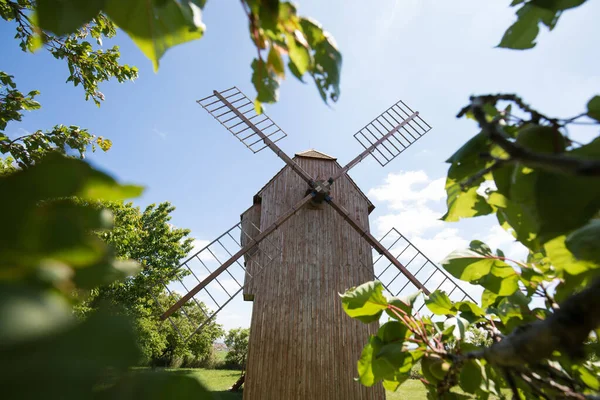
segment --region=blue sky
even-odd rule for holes
[[[321,102],[313,83],[302,84],[290,76],[282,85],[280,103],[267,107],[267,114],[290,135],[279,144],[289,155],[312,147],[337,157],[343,165],[362,149],[351,135],[399,98],[420,114],[434,129],[384,169],[371,159],[353,169],[351,175],[376,205],[371,222],[376,236],[392,225],[408,236],[432,258],[438,260],[448,251],[476,237],[511,249],[510,239],[489,218],[446,225],[436,220],[444,212],[443,179],[447,166],[443,161],[477,130],[473,122],[454,118],[473,93],[517,92],[536,108],[563,118],[580,113],[600,86],[598,47],[600,4],[592,2],[563,15],[553,33],[542,29],[537,48],[523,52],[494,48],[515,17],[508,1],[381,0],[374,2],[347,0],[323,1],[301,0],[298,13],[316,18],[336,39],[343,56],[341,99],[329,108]],[[22,92],[38,88],[43,109],[25,115],[23,123],[8,125],[7,132],[11,137],[58,124],[79,125],[114,141],[111,151],[90,155],[89,160],[124,181],[146,185],[146,194],[135,202],[143,206],[153,202],[170,201],[177,207],[172,223],[190,229],[199,241],[210,240],[239,221],[239,214],[249,206],[256,191],[282,167],[282,162],[268,151],[252,154],[197,105],[194,101],[235,84],[252,98],[250,63],[256,52],[247,35],[247,21],[237,0],[208,1],[203,17],[207,30],[204,39],[169,50],[161,61],[159,73],[153,73],[151,64],[123,33],[109,43],[121,46],[122,60],[140,68],[140,78],[133,83],[105,83],[100,89],[107,97],[101,108],[83,100],[83,91],[66,84],[67,66],[42,51],[33,55],[22,53],[13,37],[14,26],[0,23],[1,70],[13,74]],[[236,304],[223,322],[227,328],[247,323],[248,305]]]

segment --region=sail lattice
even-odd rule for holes
[[[237,260],[191,298],[186,304],[194,303],[197,307],[194,313],[184,306],[167,318],[171,325],[183,339],[187,340],[193,335],[214,319],[218,313],[226,307],[243,289],[244,281],[248,282],[281,255],[281,249],[267,238],[245,255]],[[203,247],[181,263],[168,282],[161,282],[167,293],[176,299],[187,293],[206,278],[243,247],[246,242],[261,231],[252,224],[252,232],[245,231],[240,222]],[[195,327],[192,332],[184,331],[180,325],[180,318],[184,318]],[[154,302],[158,305],[160,314],[167,311],[156,297]],[[252,271],[253,277],[249,274],[248,270]],[[199,316],[197,310],[201,310]]]
[[[467,290],[469,285],[464,282],[457,281],[439,266],[431,260],[403,235],[393,227],[379,240],[407,270],[412,274],[431,292],[439,289],[445,292],[453,301],[474,300]],[[416,286],[408,280],[405,275],[384,257],[374,251],[373,257],[374,265],[374,278],[380,281],[391,297],[400,297],[412,294],[418,290]],[[425,314],[428,312],[421,297],[417,302],[414,309]]]

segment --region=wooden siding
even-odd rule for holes
[[[330,207],[326,205],[322,208],[304,208],[270,235],[269,240],[276,242],[282,250],[281,256],[255,277],[245,292],[254,295],[251,330],[244,395],[244,400],[319,399],[379,400],[386,398],[381,384],[368,389],[352,379],[357,376],[356,365],[369,334],[376,334],[378,323],[366,325],[347,317],[342,308],[338,294],[373,278],[371,247]],[[307,186],[292,170],[286,168],[261,191],[260,225],[263,230],[306,194]],[[332,195],[368,229],[369,203],[347,177],[342,177],[333,185]],[[309,173],[317,178],[329,178],[341,167],[334,161],[296,157],[296,162]]]
[[[241,216],[241,246],[243,247],[247,245],[249,241],[257,236],[260,232],[261,204],[257,203],[244,212]],[[261,262],[259,255],[259,247],[256,246],[244,255],[244,265],[246,269],[246,273],[244,279],[244,285],[243,296],[244,300],[251,301],[254,297],[254,293],[250,290],[251,278],[257,271],[258,267],[257,262]]]

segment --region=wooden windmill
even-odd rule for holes
[[[371,154],[383,167],[432,128],[401,100],[386,110],[354,135],[365,149],[343,168],[334,157],[313,150],[299,153],[292,159],[275,144],[287,135],[267,115],[256,114],[252,101],[235,87],[212,95],[197,102],[254,153],[268,147],[287,164],[254,196],[253,205],[241,215],[240,222],[183,263],[181,267],[189,270],[198,282],[192,289],[180,280],[186,294],[161,315],[162,320],[169,318],[187,302],[213,299],[216,311],[207,314],[198,331],[241,291],[245,300],[253,302],[250,339],[244,399],[385,399],[384,387],[365,388],[353,380],[361,350],[369,335],[377,332],[377,323],[366,325],[345,316],[337,293],[374,279],[379,279],[393,297],[420,289],[426,294],[440,287],[456,300],[466,299],[469,295],[394,228],[380,242],[370,233],[368,217],[374,206],[348,175],[348,171]],[[226,293],[225,301],[217,301],[217,292]],[[229,249],[224,241],[235,242],[236,250]],[[224,282],[234,282],[233,288]]]

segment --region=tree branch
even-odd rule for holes
[[[570,357],[582,357],[583,342],[588,338],[590,332],[600,326],[600,314],[598,310],[600,306],[600,278],[597,278],[592,284],[582,291],[569,297],[555,312],[545,320],[535,321],[516,330],[488,348],[471,354],[471,357],[479,358],[483,357],[492,364],[499,367],[517,367],[527,364],[534,364],[551,356],[554,350],[559,350]]]
[[[472,97],[472,104],[468,107],[472,112],[474,117],[479,124],[483,132],[487,134],[490,139],[510,155],[511,159],[518,161],[529,167],[546,169],[565,174],[592,176],[600,175],[600,161],[582,159],[560,154],[548,154],[533,152],[510,140],[508,136],[497,123],[488,121],[483,107],[486,102],[485,97]],[[464,108],[459,115],[464,114]],[[536,112],[535,116],[542,116]]]

